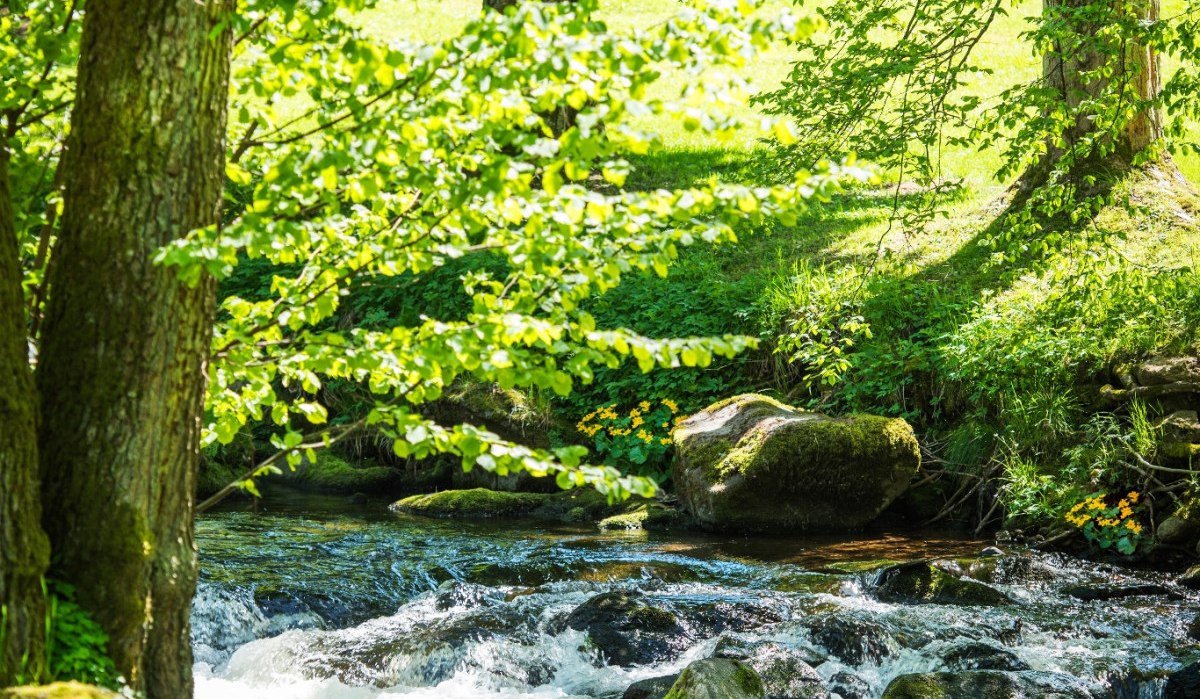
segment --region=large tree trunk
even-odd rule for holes
[[[49,553],[47,538],[42,529],[37,454],[37,399],[28,358],[27,337],[17,242],[8,177],[8,150],[0,143],[0,688],[22,680],[39,680],[44,670],[45,627],[42,577],[48,565]]]
[[[1130,43],[1123,46],[1114,43],[1111,49],[1119,56],[1111,56],[1097,50],[1061,46],[1042,57],[1045,83],[1059,93],[1062,101],[1072,110],[1111,87],[1113,81],[1128,82],[1137,100],[1150,100],[1157,96],[1161,88],[1161,74],[1160,57],[1151,49]],[[1163,136],[1163,118],[1160,108],[1149,108],[1141,111],[1123,127],[1113,155],[1108,158],[1127,166],[1136,155]],[[1064,135],[1068,145],[1093,131],[1096,123],[1084,113],[1079,115],[1074,126]],[[1159,0],[1140,0],[1134,4],[1133,11],[1140,20],[1151,22],[1159,19]],[[1058,8],[1073,8],[1092,4],[1096,0],[1043,0],[1046,15]],[[1113,65],[1114,73],[1112,79],[1084,81],[1083,75],[1105,64]],[[1084,25],[1072,28],[1080,36],[1095,36],[1102,26]],[[1051,147],[1047,158],[1051,163],[1063,154],[1061,149]]]
[[[39,444],[43,481],[44,524],[54,551],[52,575],[77,586],[79,599],[110,635],[109,653],[132,686],[152,699],[181,699],[192,695],[189,611],[197,577],[193,525],[193,502],[207,358],[214,311],[214,287],[208,279],[191,288],[178,281],[174,270],[153,264],[154,251],[196,228],[218,223],[222,187],[230,46],[230,31],[212,32],[223,14],[233,10],[231,0],[88,0],[64,179],[64,213],[51,271],[37,382],[43,399]]]

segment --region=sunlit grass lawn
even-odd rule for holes
[[[853,197],[816,209],[797,226],[769,236],[747,236],[741,245],[719,253],[721,273],[713,270],[710,258],[704,269],[743,281],[757,279],[764,288],[778,271],[778,260],[807,260],[837,265],[863,264],[883,250],[903,261],[911,274],[950,262],[949,278],[955,278],[954,265],[974,265],[977,237],[994,219],[996,211],[988,206],[1011,183],[994,181],[993,175],[1002,163],[998,152],[959,148],[946,151],[943,163],[946,179],[963,179],[968,186],[964,196],[947,204],[948,217],[918,232],[889,229],[890,199]],[[639,187],[680,187],[712,175],[734,181],[752,178],[766,159],[758,134],[749,132],[724,143],[702,133],[685,131],[679,123],[663,119],[645,124],[660,134],[662,147],[648,156],[635,159],[636,172],[629,185]],[[1020,36],[1041,7],[1041,0],[1026,0],[995,22],[975,53],[976,64],[990,72],[976,76],[967,89],[991,105],[1005,88],[1037,78],[1042,63]],[[380,38],[400,37],[432,41],[449,38],[480,11],[481,0],[384,0],[363,18],[363,26]],[[1113,225],[1128,227],[1127,254],[1140,262],[1172,266],[1192,263],[1200,254],[1194,230],[1170,214],[1145,221],[1116,220]],[[678,0],[601,0],[601,15],[613,28],[634,31],[657,25],[679,9]],[[782,84],[798,48],[780,45],[759,56],[742,72],[754,91],[771,90]],[[656,98],[678,97],[682,77],[668,73],[658,84]],[[1047,281],[1029,278],[1007,293],[1038,294]],[[1200,159],[1185,156],[1178,161],[1182,170],[1195,181],[1200,174]],[[812,11],[783,0],[769,0],[764,11]],[[1185,0],[1163,0],[1163,16],[1179,10]],[[746,105],[735,113],[753,118],[757,111]],[[986,285],[988,280],[976,278],[973,283]],[[708,258],[712,252],[695,252]]]

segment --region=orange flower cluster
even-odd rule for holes
[[[1135,535],[1141,535],[1143,528],[1134,518],[1133,505],[1138,502],[1140,495],[1137,491],[1131,491],[1113,507],[1106,504],[1103,496],[1093,496],[1077,503],[1065,516],[1066,520],[1078,528],[1082,528],[1093,522],[1100,528],[1116,529],[1123,528]]]

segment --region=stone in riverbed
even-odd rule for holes
[[[829,695],[824,686],[822,678],[810,664],[810,654],[772,642],[746,642],[727,636],[719,640],[712,657],[743,661],[756,671],[762,680],[767,696],[773,699],[828,699]]]
[[[884,691],[882,699],[1034,699],[1093,699],[1097,696],[1088,685],[1073,677],[1056,673],[1036,672],[1006,672],[984,671],[923,673],[902,675],[894,679]]]
[[[622,696],[622,699],[663,699],[679,677],[679,672],[675,674],[645,679],[635,682],[628,687]]]
[[[693,640],[671,611],[649,605],[642,593],[614,591],[592,597],[573,611],[566,619],[566,626],[578,631],[586,631],[591,642],[603,655],[606,663],[625,667],[652,664],[673,659],[682,653]]]
[[[742,532],[793,530],[832,531],[859,529],[874,519],[906,488],[920,465],[920,451],[911,427],[904,420],[863,415],[839,419],[798,410],[761,395],[746,394],[720,402],[681,422],[673,434],[677,452],[672,475],[679,499],[703,528]]]
[[[968,642],[953,648],[943,656],[947,668],[954,671],[987,670],[1020,671],[1031,668],[1010,651],[982,642]]]
[[[805,621],[803,625],[808,631],[813,641],[818,644],[836,658],[849,665],[861,665],[867,662],[880,664],[882,660],[895,654],[894,648],[899,645],[883,625],[875,621],[834,614],[821,614]]]
[[[946,561],[918,561],[889,567],[880,572],[874,586],[875,597],[885,602],[905,604],[918,604],[923,603],[974,606],[992,606],[1012,604],[1013,600],[998,590],[978,581],[963,577],[956,564]]]
[[[1178,595],[1162,585],[1152,584],[1135,584],[1133,585],[1081,585],[1072,587],[1064,591],[1070,596],[1085,601],[1102,601],[1141,596],[1166,596],[1178,599]]]
[[[720,658],[709,658],[691,663],[685,668],[664,699],[766,699],[766,694],[762,680],[750,666],[740,661]]]

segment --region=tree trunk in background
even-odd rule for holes
[[[1083,83],[1082,74],[1115,59],[1095,51],[1067,51],[1065,58],[1061,49],[1043,56],[1043,72],[1046,83],[1060,93],[1064,102],[1074,110],[1084,100],[1091,99],[1110,84],[1094,78],[1090,84]],[[1150,49],[1132,44],[1124,48],[1124,60],[1116,69],[1116,79],[1128,79],[1138,97],[1143,100],[1153,99],[1161,89],[1160,57]],[[1163,118],[1160,108],[1145,109],[1126,125],[1117,145],[1116,157],[1124,164],[1128,164],[1136,154],[1163,136]],[[1159,0],[1138,0],[1133,11],[1144,21],[1159,20]],[[1069,143],[1093,130],[1093,122],[1081,114],[1074,128],[1066,136]],[[1096,0],[1044,0],[1044,6],[1047,11],[1057,8],[1088,5]],[[1074,29],[1081,35],[1095,34],[1101,26],[1082,26]],[[1048,156],[1051,163],[1062,153],[1052,148]]]
[[[49,550],[46,534],[42,531],[37,445],[37,400],[32,372],[29,365],[24,301],[21,286],[22,276],[8,178],[8,153],[6,147],[0,143],[0,609],[0,688],[16,682],[19,676],[24,680],[40,680],[45,668],[45,605],[41,578],[48,566]]]
[[[568,105],[564,105],[551,112],[540,115],[556,137],[560,136],[574,125],[579,111]],[[491,10],[501,12],[511,7],[518,5],[521,0],[483,0],[483,11]],[[553,2],[574,2],[574,0],[541,0]]]
[[[214,286],[209,279],[191,289],[177,280],[175,271],[153,264],[155,250],[197,228],[217,223],[224,175],[224,141],[231,42],[229,30],[212,35],[220,16],[233,10],[231,0],[88,0],[75,101],[66,156],[61,230],[51,270],[37,381],[42,397],[42,424],[39,442],[43,481],[44,524],[54,550],[52,576],[77,586],[79,600],[110,635],[109,653],[133,688],[153,699],[182,699],[192,695],[189,613],[197,575],[193,525],[193,504],[207,357],[214,314]]]

